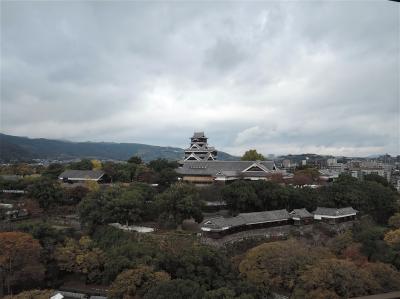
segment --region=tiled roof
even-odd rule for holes
[[[321,207],[317,207],[317,209],[312,213],[317,215],[334,216],[345,216],[358,213],[359,212],[351,207],[339,208],[340,209],[334,208],[329,208]]]
[[[81,180],[99,180],[104,174],[104,172],[100,170],[67,170],[62,173],[59,176],[60,179]]]
[[[290,214],[284,209],[283,210],[265,211],[261,212],[247,213],[242,213],[234,217],[219,217],[203,220],[202,227],[211,229],[216,230],[221,230],[226,229],[237,226],[248,225],[259,223],[273,222],[275,221],[286,220],[290,218]]]
[[[204,132],[194,132],[192,139],[193,138],[205,138]]]
[[[183,166],[177,169],[178,174],[193,175],[205,175],[214,176],[218,175],[233,176],[244,175],[248,174],[250,176],[265,176],[266,173],[262,171],[251,171],[243,173],[243,171],[249,167],[254,164],[258,164],[263,168],[269,172],[274,170],[275,165],[273,161],[184,161]]]
[[[305,218],[310,217],[314,217],[312,216],[314,215],[309,212],[304,208],[302,209],[295,209],[289,214],[293,217]]]

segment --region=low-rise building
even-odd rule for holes
[[[68,182],[72,183],[90,181],[101,182],[103,181],[105,177],[105,173],[103,171],[99,170],[67,170],[65,171],[59,175],[59,179],[63,181],[64,182]]]
[[[238,179],[253,180],[268,180],[271,175],[278,173],[285,173],[278,169],[273,161],[206,161],[202,162],[198,161],[186,161],[177,169],[177,173],[181,176],[182,180],[196,184],[210,184],[216,182],[220,182],[224,183]]]
[[[303,225],[310,224],[312,223],[314,219],[314,215],[309,212],[304,208],[302,209],[295,209],[291,212],[290,213],[294,225]]]
[[[337,208],[333,208],[317,207],[317,209],[313,212],[314,216],[314,220],[319,220],[330,224],[334,224],[347,221],[354,220],[355,220],[358,211],[352,208],[353,207]]]
[[[280,210],[268,211],[249,213],[241,213],[234,217],[217,217],[205,220],[201,225],[202,232],[207,236],[214,238],[219,238],[225,235],[245,230],[278,226],[287,225],[291,224],[291,215],[284,209]]]
[[[297,226],[305,225],[320,221],[326,223],[334,225],[344,222],[355,220],[358,211],[351,207],[339,208],[330,208],[318,207],[312,214],[305,209],[295,209],[289,213],[286,209],[248,213],[241,213],[234,217],[225,217],[221,216],[205,219],[200,226],[202,232],[205,237],[216,238],[221,238],[227,235],[249,230],[264,228],[277,228],[293,224]]]

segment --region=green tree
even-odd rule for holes
[[[207,299],[230,299],[237,298],[234,290],[224,287],[225,288],[221,288],[214,290],[207,291],[204,298]]]
[[[129,269],[124,271],[118,275],[113,283],[110,288],[108,293],[109,297],[113,299],[126,298],[141,298],[147,293],[149,289],[157,285],[158,283],[171,280],[169,274],[163,271],[154,271],[154,269],[148,266],[141,266],[134,269]]]
[[[169,186],[177,181],[178,175],[174,169],[168,168],[164,168],[166,169],[162,169],[158,174],[156,181],[162,189],[169,187]]]
[[[180,183],[176,183],[160,194],[156,198],[156,202],[160,212],[164,217],[161,219],[172,217],[176,224],[180,224],[186,219],[194,218],[197,222],[201,222],[203,218],[201,210],[203,204],[200,199],[199,194],[195,187],[187,184]]]
[[[390,187],[391,186],[387,180],[383,177],[377,174],[366,174],[368,175],[364,175],[364,177],[363,177],[365,181],[372,181],[380,184],[386,187]]]
[[[50,179],[58,179],[59,176],[65,169],[64,165],[57,163],[52,163],[46,168],[42,174],[42,176],[46,177]]]
[[[113,200],[118,197],[121,193],[120,188],[115,187],[104,190],[98,190],[90,193],[79,203],[78,208],[78,212],[80,219],[81,223],[87,226],[89,230],[93,230],[96,226],[100,226],[112,222],[112,210],[110,206]]]
[[[149,167],[156,172],[160,172],[165,169],[173,169],[178,168],[179,164],[175,161],[168,161],[167,159],[159,158],[160,159],[153,160],[148,163]]]
[[[131,156],[133,157],[129,158],[127,162],[131,164],[135,164],[139,165],[143,163],[142,159],[138,156]]]
[[[174,280],[163,282],[150,289],[143,298],[146,299],[172,299],[170,298],[179,299],[185,299],[189,298],[194,299],[204,299],[204,292],[200,286],[196,283],[190,280],[174,279]]]
[[[146,209],[144,198],[140,191],[136,190],[127,190],[123,191],[119,197],[112,199],[108,206],[111,211],[111,216],[113,220],[120,223],[130,225],[128,224],[137,223],[141,221]]]
[[[82,159],[81,161],[72,163],[69,166],[70,169],[79,170],[92,170],[93,165],[92,164],[91,160],[87,159]]]
[[[34,198],[44,210],[48,210],[52,206],[63,202],[64,197],[63,191],[59,183],[48,179],[38,179],[33,182],[28,188],[28,192],[30,196]]]
[[[170,244],[164,244],[161,248],[163,253],[161,257],[158,257],[158,267],[171,274],[171,278],[188,279],[197,283],[207,290],[224,287],[232,283],[235,283],[235,275],[231,263],[224,254],[217,250],[208,246],[200,245],[191,243],[187,240],[172,239],[167,241]]]
[[[248,212],[262,209],[263,205],[262,200],[259,199],[254,189],[250,183],[243,181],[238,180],[226,186],[222,190],[222,197],[227,204],[228,208],[232,211]]]
[[[255,161],[259,160],[261,161],[265,160],[265,158],[262,154],[258,153],[255,149],[251,149],[247,151],[246,151],[244,155],[241,158],[242,161]]]

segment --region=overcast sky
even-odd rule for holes
[[[122,2],[47,2],[1,1],[1,132],[14,135],[85,141],[137,142],[157,145],[186,146],[193,131],[205,131],[211,145],[233,154],[241,154],[249,148],[255,148],[264,154],[276,154],[309,152],[340,155],[367,155],[381,153],[400,154],[399,78],[400,62],[400,12],[398,3],[387,1],[234,2]]]

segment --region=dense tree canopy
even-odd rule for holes
[[[346,260],[341,260],[334,258],[330,259],[322,259],[306,270],[300,277],[299,283],[294,290],[294,298],[304,298],[306,297],[311,299],[322,298],[348,298],[370,294],[379,290],[381,285],[377,282],[369,272],[357,266],[353,262]]]
[[[190,280],[174,279],[174,280],[162,282],[151,289],[144,297],[144,299],[172,299],[170,298],[179,299],[185,299],[189,298],[196,299],[204,299],[204,292],[200,286],[196,283]]]
[[[102,225],[115,222],[118,222],[122,224],[133,224],[145,220],[149,220],[157,216],[155,204],[153,201],[154,191],[150,186],[138,183],[128,187],[116,186],[91,192],[82,200],[78,206],[78,210],[80,217],[82,223],[86,225],[91,229],[98,225]]]
[[[58,179],[59,175],[65,170],[65,166],[63,164],[57,163],[52,163],[43,171],[42,176],[47,177],[51,179]]]
[[[43,279],[45,270],[40,257],[42,248],[37,240],[33,239],[31,235],[20,232],[4,232],[0,234],[0,267],[4,272],[0,274],[6,275],[0,277],[3,281],[5,286],[9,294],[13,288],[19,285],[23,285],[28,286],[34,283],[39,283]]]
[[[251,149],[247,151],[246,151],[242,157],[241,158],[242,161],[255,161],[259,160],[261,161],[265,160],[265,158],[262,154],[258,153],[255,149]]]
[[[68,272],[85,275],[88,282],[97,282],[101,281],[101,274],[105,260],[105,255],[103,251],[95,246],[95,243],[88,237],[82,237],[79,241],[69,238],[66,240],[64,245],[57,248],[55,252],[55,257],[60,268],[61,269]]]
[[[158,283],[171,280],[169,274],[163,271],[154,271],[154,269],[148,266],[139,266],[138,268],[125,270],[117,276],[115,280],[112,284],[110,288],[108,293],[109,297],[113,299],[126,298],[141,298],[147,293],[149,289],[157,285]]]
[[[236,181],[231,184],[225,186],[221,191],[222,197],[226,202],[230,210],[234,212],[249,212],[265,210],[302,208],[306,208],[312,211],[318,206],[325,207],[338,207],[338,208],[350,206],[358,210],[363,214],[368,214],[377,222],[381,224],[386,224],[389,217],[393,215],[399,208],[399,195],[391,189],[373,181],[360,181],[348,176],[341,176],[337,181],[330,185],[316,189],[306,188],[296,188],[289,186],[282,186],[274,182],[260,181]]]
[[[156,200],[158,208],[161,214],[160,223],[162,225],[167,222],[171,222],[176,224],[180,224],[186,219],[194,218],[197,222],[201,222],[203,218],[201,209],[203,204],[199,197],[199,193],[193,186],[186,184],[180,183],[176,183],[162,193],[157,196]]]
[[[129,158],[127,162],[131,164],[135,164],[139,165],[143,163],[142,159],[138,156],[131,156],[133,157]]]
[[[40,207],[46,210],[53,206],[62,202],[64,198],[64,194],[62,189],[59,183],[49,179],[36,179],[28,188],[29,195],[39,202]]]
[[[93,166],[92,161],[88,159],[83,159],[80,161],[71,163],[69,166],[70,169],[79,170],[92,170]]]
[[[269,290],[275,289],[282,290],[292,290],[296,285],[300,273],[317,260],[321,258],[334,256],[326,250],[319,248],[311,248],[303,245],[293,240],[267,243],[257,246],[248,251],[245,257],[239,265],[239,269],[242,276],[253,283]]]

